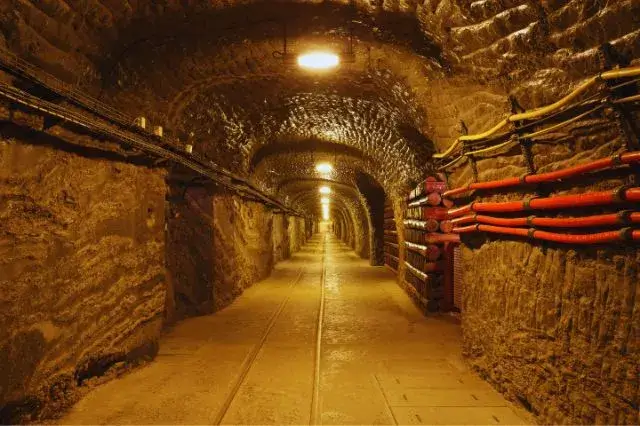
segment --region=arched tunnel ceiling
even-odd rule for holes
[[[360,211],[362,208],[359,198],[358,190],[352,185],[348,183],[337,181],[311,178],[307,179],[301,178],[288,180],[281,188],[281,193],[295,206],[312,212],[317,215],[320,211],[321,201],[321,197],[328,197],[334,205],[340,208],[345,208],[351,211]],[[320,194],[319,187],[324,185],[331,187],[331,193],[327,195]]]
[[[359,151],[352,149],[343,149],[344,145],[336,144],[321,144],[289,143],[285,146],[274,145],[278,149],[261,158],[259,162],[253,167],[253,176],[263,184],[263,189],[269,192],[277,194],[282,192],[290,183],[300,180],[317,180],[319,184],[335,182],[340,182],[352,186],[356,185],[355,175],[358,171],[363,172],[370,171],[376,181],[384,183],[396,175],[375,169],[376,162],[368,157],[364,157]],[[316,166],[321,163],[327,163],[332,165],[333,169],[329,172],[323,172],[316,170]],[[289,147],[295,147],[300,150],[296,150]],[[335,150],[331,150],[333,146]]]
[[[601,70],[596,48],[607,40],[630,59],[640,56],[639,21],[618,17],[640,15],[640,6],[636,0],[605,2],[570,0],[531,1],[527,0],[446,0],[276,1],[139,1],[89,0],[71,3],[58,0],[11,0],[0,4],[1,44],[130,114],[142,114],[181,138],[191,138],[197,152],[226,167],[253,177],[258,185],[271,190],[283,181],[312,176],[313,148],[292,149],[293,144],[305,145],[310,140],[342,145],[356,153],[357,161],[343,161],[335,170],[348,182],[357,170],[366,170],[389,192],[399,191],[428,171],[431,152],[448,146],[460,116],[503,114],[508,93],[515,93],[524,107],[551,100],[582,76]],[[352,31],[355,61],[325,75],[311,74],[285,64],[273,54],[282,50],[283,21],[286,25],[288,48],[293,54],[320,47],[343,52]],[[466,90],[474,92],[473,96],[457,103]],[[269,156],[262,158],[268,146],[272,146]],[[277,178],[266,171],[277,170]]]

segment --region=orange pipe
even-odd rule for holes
[[[479,231],[509,235],[522,236],[542,240],[573,244],[596,244],[600,243],[631,240],[636,241],[640,240],[640,230],[633,230],[630,228],[624,228],[620,230],[589,234],[568,234],[556,233],[538,230],[534,228],[516,228],[478,224],[469,226],[454,228],[453,232],[458,233],[466,233]]]
[[[558,227],[575,228],[595,226],[604,226],[620,224],[640,223],[640,212],[622,211],[618,213],[598,215],[582,217],[557,218],[537,217],[533,216],[517,218],[501,218],[475,214],[457,218],[450,221],[454,225],[461,225],[471,223],[478,223],[502,226],[529,226]]]
[[[494,189],[515,186],[523,183],[530,184],[534,184],[559,180],[580,175],[585,173],[609,168],[619,164],[629,164],[640,163],[640,151],[635,151],[596,160],[591,162],[551,172],[538,174],[526,175],[521,178],[509,178],[498,180],[483,182],[478,182],[444,192],[442,197],[449,197],[477,189]]]
[[[612,204],[621,201],[640,202],[640,187],[630,188],[623,187],[614,191],[592,192],[580,194],[559,196],[544,198],[535,198],[528,200],[505,202],[474,202],[468,205],[453,209],[448,210],[448,218],[454,218],[459,217],[471,212],[515,212],[529,210],[545,210],[566,208],[594,206]]]

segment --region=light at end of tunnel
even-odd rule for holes
[[[319,192],[322,194],[329,194],[331,193],[331,189],[327,186],[323,186],[319,188]]]
[[[303,68],[317,70],[323,70],[333,68],[339,64],[340,60],[338,55],[332,53],[324,52],[312,52],[306,54],[300,55],[297,60],[299,66]]]
[[[327,204],[323,204],[322,207],[322,212],[323,220],[327,221],[328,219],[329,221],[329,207]]]
[[[326,205],[324,204],[329,204],[330,201],[328,197],[322,197],[321,200],[321,204]]]
[[[320,163],[316,165],[316,171],[320,173],[330,173],[333,171],[333,167],[331,164],[327,163]]]

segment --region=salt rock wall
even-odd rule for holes
[[[290,217],[288,224],[288,230],[290,246],[290,252],[292,253],[300,250],[306,241],[306,226],[304,218]]]
[[[638,367],[640,363],[640,301],[636,295],[640,274],[640,251],[634,248],[569,249],[517,241],[492,241],[478,248],[464,250],[464,315],[463,319],[464,351],[474,365],[505,394],[529,408],[546,423],[638,424]]]
[[[162,323],[165,298],[164,241],[164,172],[123,162],[83,156],[39,144],[38,136],[32,134],[27,138],[0,138],[0,325],[0,423],[29,421],[53,416],[78,398],[79,386],[113,366],[122,366],[139,358],[154,355]]]
[[[273,254],[274,258],[274,263],[288,258],[290,256],[289,235],[287,228],[285,226],[286,219],[284,215],[278,214],[280,215],[274,215],[272,229]]]
[[[169,293],[167,297],[167,317],[172,321],[194,316],[212,313],[228,305],[246,289],[258,281],[267,277],[276,262],[287,258],[307,241],[304,219],[275,214],[272,210],[259,203],[249,202],[219,189],[200,186],[185,187],[183,182],[170,186],[171,193],[169,199],[167,219],[167,267],[169,274]]]
[[[214,238],[213,215],[213,196],[207,189],[200,187],[185,188],[176,183],[170,186],[170,194],[167,213],[167,247],[166,254],[168,275],[170,284],[167,299],[167,317],[171,322],[188,317],[207,314],[214,312],[214,275],[212,263],[214,260],[212,243]]]
[[[216,310],[231,303],[246,288],[254,283],[267,277],[274,265],[274,255],[272,229],[274,215],[268,208],[261,204],[252,202],[247,202],[236,196],[225,194],[218,194],[214,197],[213,204],[214,234],[213,246],[214,264],[214,297]],[[290,234],[289,241],[296,239]]]
[[[636,296],[640,275],[638,268],[640,250],[632,245],[616,244],[582,247],[499,237],[494,235],[474,234],[463,237],[463,349],[471,364],[503,393],[531,410],[545,423],[581,423],[637,424],[640,353],[640,299]],[[613,155],[624,149],[625,143],[612,117],[602,116],[576,122],[532,147],[534,167],[540,173],[568,167]],[[549,196],[615,189],[628,182],[629,170],[600,173],[538,188],[542,196]],[[518,146],[477,162],[478,180],[483,181],[523,175],[528,169]],[[459,205],[474,201],[497,201],[518,200],[536,195],[533,188],[522,188],[514,191],[476,192],[473,196],[458,199]],[[468,164],[452,173],[450,183],[453,188],[473,181],[471,168]],[[620,207],[585,209],[562,212],[563,216],[578,216],[619,211]],[[478,110],[467,118],[469,126],[480,130],[489,119]],[[486,112],[498,108],[500,103],[491,103],[492,95],[485,93]]]

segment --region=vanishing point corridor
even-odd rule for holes
[[[0,424],[640,424],[640,0],[0,0]]]
[[[154,363],[96,389],[79,402],[61,422],[85,424],[152,424],[156,423],[199,424],[518,424],[523,422],[498,393],[463,366],[459,355],[460,327],[446,317],[425,318],[396,284],[387,268],[370,266],[330,234],[316,234],[300,252],[278,265],[271,276],[248,290],[230,306],[217,314],[190,319],[179,324],[161,340],[159,353]]]

